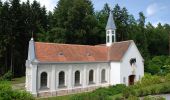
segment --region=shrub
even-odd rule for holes
[[[131,95],[136,93],[131,89],[133,88],[128,87],[122,92],[123,96],[123,97],[127,98]]]
[[[119,84],[115,86],[111,86],[109,87],[96,89],[95,91],[89,93],[85,93],[72,96],[71,99],[72,100],[108,100],[112,99],[108,96],[112,96],[120,93],[126,88],[126,86],[122,84]]]
[[[2,76],[2,80],[11,81],[13,76],[12,73],[12,71],[9,71]]]
[[[170,82],[164,82],[166,83],[162,83],[150,85],[144,87],[142,86],[140,87],[139,85],[138,87],[134,86],[130,86],[128,87],[122,92],[123,96],[123,97],[127,98],[131,95],[136,96],[144,96],[154,94],[166,93],[170,93]]]
[[[78,94],[71,97],[70,100],[111,100],[111,98],[109,98],[109,96],[101,94],[89,93],[81,93],[83,94]]]
[[[127,100],[139,100],[139,98],[135,96],[131,95],[130,95]]]
[[[19,91],[17,90],[13,92],[12,97],[12,98],[18,100],[16,99],[21,100],[34,100],[33,96],[25,91]]]
[[[170,73],[166,75],[165,78],[166,81],[170,81]]]
[[[117,98],[116,96],[114,100],[123,100],[122,97],[117,96]]]
[[[9,82],[5,81],[1,81],[0,84],[0,100],[33,100],[34,99],[32,95],[24,91],[14,90],[12,88]]]

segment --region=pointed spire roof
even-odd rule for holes
[[[35,58],[36,60],[35,47],[33,36],[29,42],[29,46],[28,55],[28,60],[33,61]]]
[[[111,10],[110,12],[107,24],[106,29],[106,30],[110,29],[115,30],[116,28],[115,23],[113,19],[113,15]]]

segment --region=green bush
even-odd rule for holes
[[[142,78],[142,80],[136,84],[132,86],[130,86],[126,88],[125,89],[122,93],[123,95],[123,97],[127,98],[131,95],[140,97],[138,96],[144,96],[154,94],[169,93],[170,93],[170,82],[168,78],[170,77],[170,74],[168,74],[164,77],[165,76],[157,76],[155,75],[153,76],[149,74],[146,74],[146,76]]]
[[[109,87],[96,89],[95,91],[89,93],[85,93],[72,96],[71,99],[72,100],[110,100],[111,98],[109,97],[120,93],[127,87],[125,85],[119,84],[115,86],[111,86]]]
[[[156,56],[154,57],[150,60],[147,61],[146,64],[147,62],[145,69],[145,71],[151,73],[153,75],[167,75],[165,74],[169,73],[170,69],[170,57],[168,56]]]
[[[166,81],[170,81],[170,73],[166,75],[165,78]]]
[[[123,96],[123,97],[128,98],[131,94],[132,96],[133,92],[135,93],[132,88],[128,87],[122,92]]]
[[[127,100],[139,100],[139,98],[135,96],[131,95],[130,95]]]
[[[78,94],[71,97],[70,100],[111,100],[111,98],[109,96],[102,94],[88,93],[81,93],[83,94]]]
[[[34,100],[33,96],[30,94],[24,91],[14,90],[12,88],[9,82],[5,81],[1,81],[0,84],[0,100]]]
[[[20,100],[34,100],[33,96],[25,91],[19,91],[17,90],[13,92],[12,97],[13,99]]]
[[[3,75],[1,80],[11,81],[13,76],[12,73],[12,71],[9,71]]]
[[[125,99],[122,95],[118,95],[117,97],[116,95],[114,99],[111,100],[124,100]]]

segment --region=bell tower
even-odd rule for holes
[[[112,41],[116,42],[116,28],[115,23],[113,19],[113,15],[111,10],[109,16],[108,21],[106,27],[106,46],[112,46],[110,45],[114,42]]]

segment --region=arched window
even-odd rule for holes
[[[62,70],[59,74],[59,87],[64,87],[65,85],[65,74]]]
[[[101,82],[106,82],[106,78],[104,77],[106,77],[105,73],[106,75],[105,70],[104,68],[101,72]]]
[[[76,71],[75,74],[75,86],[81,85],[80,84],[80,71]]]
[[[89,73],[89,84],[93,84],[94,82],[92,81],[94,81],[93,77],[94,77],[93,73],[94,74],[93,70],[90,70]]]
[[[41,88],[47,88],[47,73],[46,72],[42,72],[41,75]]]

